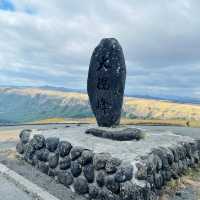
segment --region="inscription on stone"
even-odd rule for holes
[[[97,121],[98,125],[108,127],[119,125],[120,122],[121,112],[123,101],[124,90],[125,86],[126,72],[126,67],[122,48],[117,40],[113,38],[106,38],[101,40],[100,44],[96,47],[92,55],[89,68],[88,77],[87,88],[90,102],[92,109]]]

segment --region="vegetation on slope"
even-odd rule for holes
[[[66,121],[65,118],[71,118],[75,119],[82,118],[89,118],[93,117],[89,104],[87,95],[82,93],[69,92],[50,90],[38,88],[5,88],[0,88],[0,122],[13,122],[20,123],[29,122],[47,119],[56,118],[61,120]],[[200,105],[184,104],[177,103],[166,101],[155,100],[135,98],[129,97],[125,97],[124,101],[123,112],[123,118],[127,121],[124,123],[129,123],[131,124],[148,121],[148,123],[165,121],[167,125],[167,123],[179,123],[188,125],[200,121]]]

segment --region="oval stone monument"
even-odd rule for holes
[[[106,38],[101,40],[100,44],[96,47],[92,55],[89,68],[88,76],[87,89],[91,106],[96,119],[99,126],[108,127],[119,125],[120,121],[124,92],[125,87],[126,71],[126,67],[122,48],[117,40],[113,38]]]

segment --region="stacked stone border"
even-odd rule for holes
[[[70,143],[66,141],[60,141],[59,138],[53,137],[46,138],[42,135],[37,134],[32,136],[31,134],[31,130],[24,130],[19,134],[20,140],[16,147],[17,151],[25,161],[39,169],[42,172],[54,178],[60,183],[71,189],[73,191],[89,199],[108,200],[156,200],[160,190],[169,180],[179,178],[189,168],[197,167],[200,159],[200,140],[192,140],[188,142],[183,142],[167,148],[162,147],[154,149],[150,153],[135,160],[131,163],[125,162],[117,158],[112,157],[109,153],[96,153],[88,149],[82,147],[74,146]]]

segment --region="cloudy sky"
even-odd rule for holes
[[[170,95],[194,97],[200,98],[200,0],[194,0],[103,0],[99,1],[91,0],[0,0],[0,85],[30,85],[39,86],[43,85],[60,86],[76,89],[86,89],[86,84],[88,67],[91,55],[94,48],[103,37],[114,37],[118,39],[123,48],[126,60],[127,68],[126,94],[130,94],[151,95],[155,96]]]

